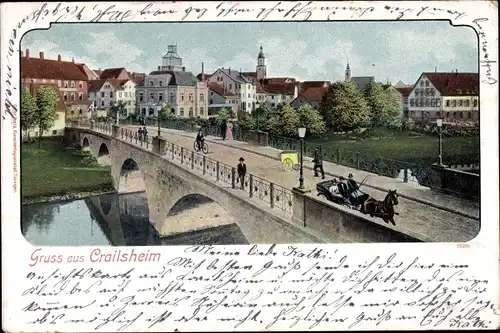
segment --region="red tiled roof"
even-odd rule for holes
[[[217,93],[222,96],[235,96],[235,94],[228,90],[225,91],[224,89],[225,88],[220,85],[216,83],[210,82],[208,82],[207,85],[209,89]]]
[[[45,59],[21,57],[21,78],[35,78],[65,80],[74,80],[87,81],[87,76],[81,72],[79,68],[72,62],[61,61]]]
[[[103,71],[99,69],[95,69],[97,70],[91,70],[98,75],[100,78],[100,74],[101,75]]]
[[[126,69],[122,67],[120,68],[113,68],[105,69],[100,75],[100,79],[115,79],[119,77],[122,73],[124,71],[129,77],[129,73],[125,70]]]
[[[396,88],[396,90],[398,90],[403,96],[404,97],[408,97],[413,89],[413,87],[402,87],[400,88]]]
[[[276,77],[274,78],[267,78],[263,79],[263,83],[266,84],[282,83],[286,83],[286,81],[290,81],[290,83],[295,83],[296,81],[296,79],[295,78],[287,77]]]
[[[427,77],[438,91],[444,96],[473,95],[479,95],[479,73],[447,73],[425,72],[422,74]]]
[[[264,92],[272,94],[290,95],[294,95],[295,91],[295,84],[293,83],[272,83],[274,84],[263,85],[262,87]]]
[[[330,82],[328,81],[305,81],[299,83],[300,87],[300,91],[303,92],[309,89],[310,88],[322,88],[326,86],[327,88],[330,84]]]
[[[313,88],[309,88],[300,94],[301,95],[308,101],[311,102],[321,102],[325,94],[328,90],[327,88],[319,87],[311,87]]]
[[[130,80],[128,79],[121,80],[119,79],[101,79],[97,80],[90,80],[89,83],[88,92],[98,92],[106,82],[110,83],[116,90],[120,90],[123,89],[123,85]]]

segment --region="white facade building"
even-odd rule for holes
[[[89,81],[88,95],[92,106],[96,109],[109,111],[112,105],[121,101],[125,104],[125,112],[119,116],[125,118],[130,115],[135,113],[135,85],[134,81],[127,79],[122,80],[116,79],[101,79],[97,80],[93,80]]]
[[[435,119],[442,118],[446,122],[454,123],[459,122],[477,122],[479,119],[479,77],[478,73],[459,73],[457,71],[449,73],[423,73],[417,81],[408,97],[409,101],[408,112],[409,110],[409,117],[416,121],[435,121]]]
[[[255,109],[256,99],[256,86],[247,78],[239,72],[234,70],[221,68],[215,71],[208,80],[208,82],[216,83],[221,86],[226,90],[231,92],[240,98],[240,110],[250,113]]]

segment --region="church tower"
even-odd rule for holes
[[[263,51],[263,47],[261,45],[260,50],[260,51],[258,55],[256,70],[256,75],[258,80],[261,80],[266,78],[267,74],[267,70],[266,61]]]
[[[351,81],[351,72],[349,63],[347,60],[347,64],[345,72],[345,81],[347,82]]]

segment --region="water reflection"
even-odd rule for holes
[[[21,232],[31,244],[41,246],[81,246],[85,245],[104,246],[108,245],[117,246],[183,245],[206,244],[249,244],[237,225],[233,223],[223,226],[204,229],[199,231],[187,232],[169,237],[161,237],[156,230],[149,222],[149,215],[146,195],[141,193],[119,195],[113,194],[102,195],[68,202],[34,204],[22,206]],[[171,212],[173,216],[199,205],[204,202],[189,200],[185,200],[176,204]]]

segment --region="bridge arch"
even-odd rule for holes
[[[97,151],[97,159],[99,164],[106,165],[111,165],[111,159],[110,152],[107,145],[105,143],[101,143]]]
[[[85,149],[85,148],[89,148],[90,147],[90,143],[88,138],[85,136],[84,135],[82,142],[81,147]]]
[[[206,195],[198,193],[189,193],[176,198],[172,198],[173,203],[168,211],[168,213],[162,224],[157,226],[158,233],[163,236],[170,236],[182,234],[186,235],[194,231],[198,232],[198,236],[180,236],[183,237],[189,237],[184,241],[198,243],[202,242],[206,243],[208,238],[219,238],[215,243],[220,244],[248,244],[248,240],[239,226],[235,217],[229,213],[225,207],[216,201]]]
[[[131,158],[127,158],[121,163],[119,177],[117,187],[118,193],[125,193],[142,192],[146,191],[146,186],[144,176],[138,164],[135,159]]]

